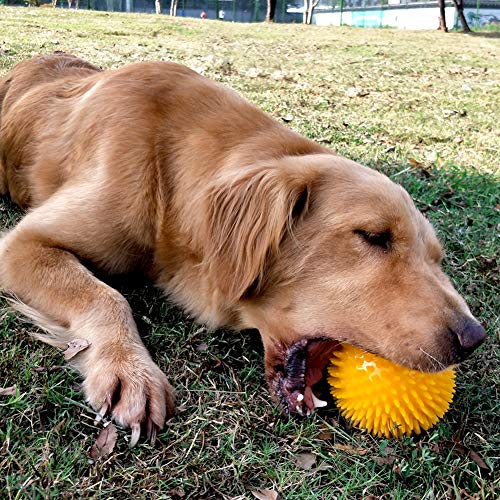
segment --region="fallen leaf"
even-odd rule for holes
[[[118,435],[116,427],[111,423],[108,426],[101,430],[97,438],[90,451],[90,457],[95,460],[96,459],[107,456],[113,451]]]
[[[4,388],[0,388],[0,396],[11,396],[16,394],[16,385],[12,385],[14,386]]]
[[[88,340],[79,338],[80,339],[75,339],[69,342],[67,348],[64,352],[64,359],[67,361],[71,359],[75,356],[81,351],[87,349],[91,345]]]
[[[317,438],[323,440],[329,440],[333,438],[333,434],[331,432],[327,431],[323,431],[318,434]]]
[[[491,471],[490,467],[489,467],[478,453],[472,450],[470,450],[470,457],[476,464],[481,469],[485,470],[489,473]]]
[[[282,498],[280,494],[273,490],[256,488],[250,490],[253,496],[258,499],[261,500],[279,500]]]
[[[258,69],[254,67],[252,68],[251,68],[246,72],[246,76],[250,78],[256,78],[260,76],[261,76],[261,71]]]
[[[203,352],[207,351],[209,347],[207,343],[203,342],[202,342],[196,346],[196,350],[199,352]]]
[[[65,424],[66,422],[66,418],[63,418],[52,430],[53,433],[58,433]]]
[[[172,499],[173,500],[177,500],[181,499],[185,497],[185,495],[184,491],[180,488],[178,488],[171,490],[167,491],[167,493]]]
[[[47,367],[36,367],[34,370],[39,373],[46,372],[51,373],[57,371],[63,370],[67,368],[66,366],[58,365],[53,365],[55,366]]]
[[[300,469],[307,470],[311,469],[313,465],[314,465],[316,461],[316,457],[314,454],[308,453],[301,453],[303,454],[299,454],[295,455],[295,463]]]
[[[364,97],[368,95],[369,95],[369,91],[364,90],[357,87],[351,87],[346,90],[345,95],[345,96],[350,98],[359,97]]]
[[[420,168],[424,166],[424,164],[423,163],[418,161],[415,159],[410,157],[409,159],[408,157],[408,162],[412,167],[416,167],[416,168],[420,167]]]
[[[275,70],[270,76],[271,79],[276,80],[281,80],[285,79],[286,76],[284,72],[279,70]]]
[[[486,475],[490,475],[492,471],[490,468],[478,453],[464,445],[460,443],[452,441],[448,441],[447,444],[451,447],[451,451],[459,455],[470,458]]]
[[[421,162],[413,158],[407,158],[408,162],[411,166],[412,167],[417,170],[423,175],[428,178],[432,175],[428,166]]]
[[[377,464],[382,465],[388,465],[392,464],[395,460],[395,458],[393,455],[389,455],[387,456],[379,456],[373,457],[373,459]]]
[[[339,444],[335,445],[335,448],[346,452],[350,454],[362,456],[366,454],[369,450],[362,448],[356,448],[350,445],[346,445]]]

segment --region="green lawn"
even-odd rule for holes
[[[8,311],[0,312],[0,387],[17,386],[16,395],[0,397],[0,498],[252,498],[250,489],[258,487],[280,492],[285,499],[379,498],[384,499],[498,498],[499,426],[498,299],[499,294],[498,233],[500,228],[499,171],[499,70],[500,40],[494,32],[467,36],[457,33],[306,27],[299,25],[245,25],[161,16],[0,7],[0,77],[22,58],[63,49],[108,69],[139,60],[174,60],[229,85],[296,130],[348,156],[384,172],[405,186],[438,230],[447,251],[445,267],[479,319],[488,327],[489,339],[477,354],[459,369],[457,393],[452,408],[437,427],[419,437],[399,442],[375,439],[349,426],[334,408],[303,422],[286,421],[278,412],[266,391],[259,337],[250,333],[208,332],[166,302],[151,285],[118,278],[114,283],[130,301],[145,341],[157,363],[166,372],[177,391],[179,411],[153,446],[143,443],[129,451],[121,430],[114,453],[93,463],[88,454],[100,428],[78,389],[79,377],[64,366],[62,354],[29,338],[32,328]],[[6,199],[0,199],[0,227],[10,227],[21,213]],[[301,463],[304,454],[314,454],[314,464],[306,471]]]

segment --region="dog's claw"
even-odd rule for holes
[[[131,425],[131,431],[132,429],[131,436],[129,447],[131,448],[135,447],[140,437],[141,429],[140,423],[135,423]]]
[[[108,410],[108,405],[106,402],[101,408],[97,414],[94,420],[94,424],[96,424],[100,422],[106,414]]]
[[[149,440],[151,445],[154,445],[155,442],[157,437],[158,427],[157,425],[153,423],[151,419],[149,419],[147,423],[147,437]]]

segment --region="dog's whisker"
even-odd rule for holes
[[[446,369],[446,365],[445,365],[429,353],[420,347],[419,346],[419,350],[424,354],[430,359],[431,359],[434,368],[438,368],[442,370]]]

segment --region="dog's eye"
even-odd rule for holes
[[[387,251],[389,250],[391,245],[392,239],[392,235],[390,231],[385,231],[378,233],[372,233],[368,231],[358,229],[353,232],[358,235],[367,243],[372,246],[375,246]]]

